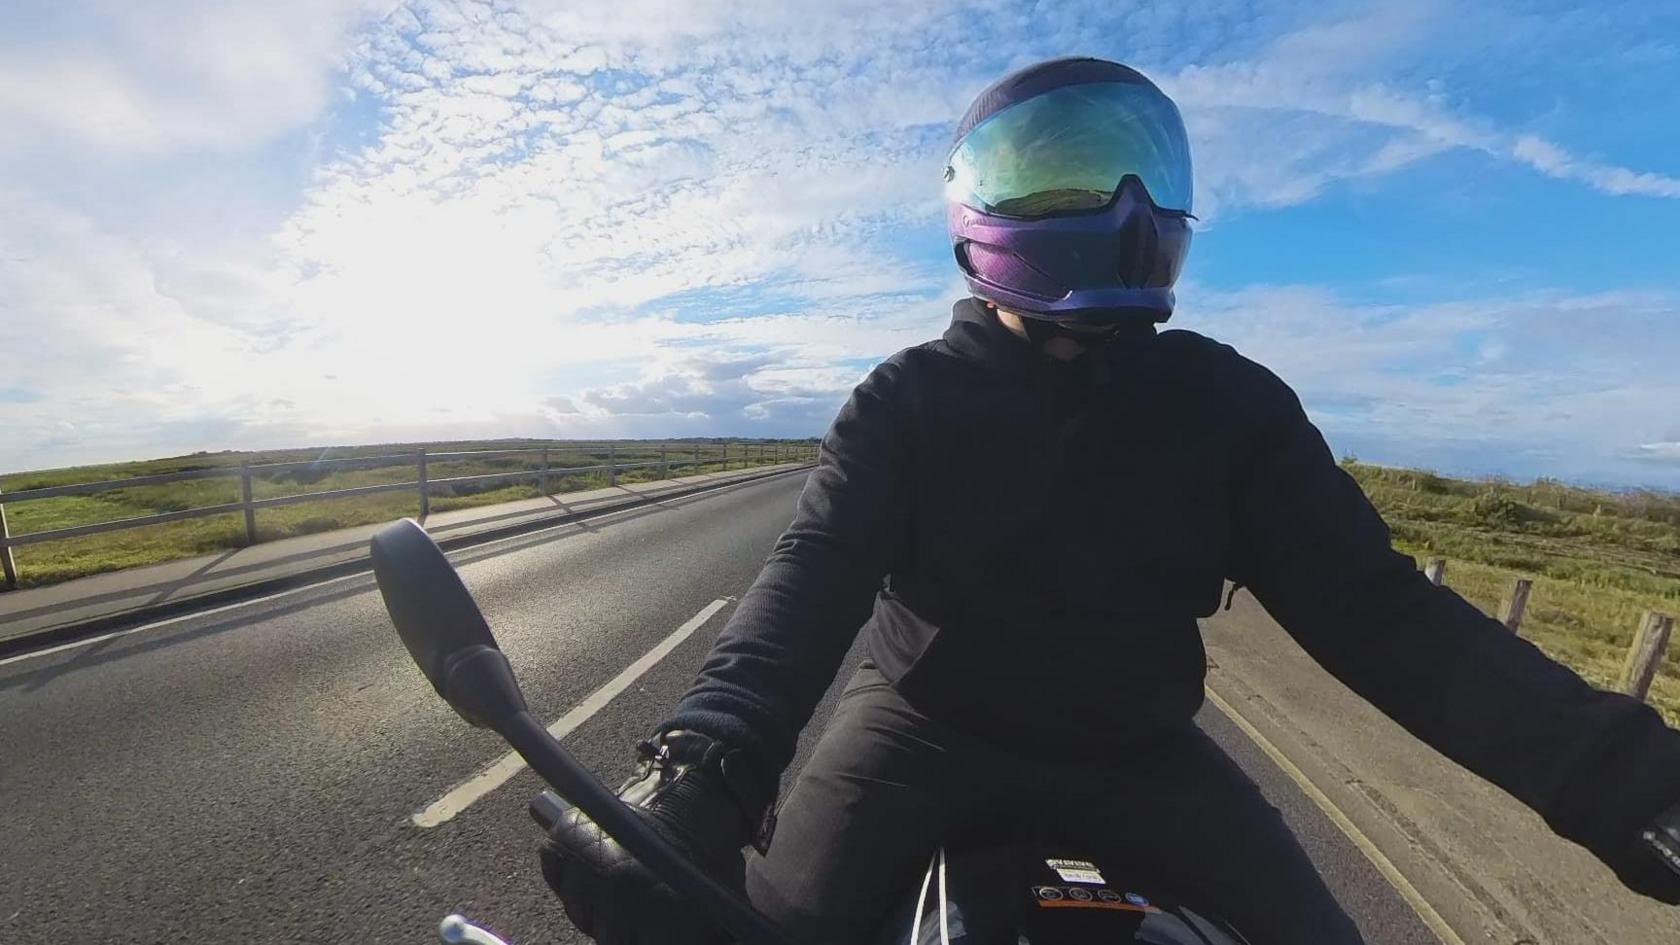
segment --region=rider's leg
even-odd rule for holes
[[[1065,769],[1051,790],[1079,801],[1056,808],[1074,814],[1066,826],[1073,836],[1100,837],[1098,849],[1150,872],[1189,902],[1219,913],[1256,945],[1359,945],[1365,940],[1324,883],[1314,865],[1280,815],[1230,757],[1198,729],[1168,743],[1119,758],[1101,771]]]
[[[803,943],[860,945],[877,928],[887,912],[909,897],[939,842],[999,806],[987,769],[988,750],[913,710],[872,667],[865,666],[850,682],[828,726],[779,811],[778,822],[767,855],[748,864],[748,898]]]

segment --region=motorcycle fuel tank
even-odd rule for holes
[[[1246,939],[1209,911],[1186,904],[1133,869],[1107,865],[1062,847],[1026,844],[937,851],[918,888],[908,891],[907,902],[888,919],[876,941],[881,945],[1206,945],[1247,945]]]

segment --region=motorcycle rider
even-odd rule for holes
[[[1233,761],[1191,723],[1202,701],[1205,660],[1196,620],[1216,611],[1227,579],[1247,588],[1315,660],[1418,737],[1534,808],[1556,832],[1592,850],[1633,890],[1680,904],[1680,881],[1640,838],[1679,840],[1680,743],[1649,706],[1590,686],[1445,588],[1432,585],[1391,545],[1385,524],[1333,458],[1289,386],[1229,347],[1188,331],[1161,331],[1190,239],[1191,167],[1177,107],[1144,76],[1116,62],[1076,58],[1037,63],[986,88],[961,120],[945,172],[953,252],[971,290],[942,338],[895,354],[869,373],[834,421],[787,530],[670,719],[640,749],[645,763],[622,793],[659,831],[806,943],[863,942],[945,839],[1022,813],[1148,863],[1152,875],[1214,906],[1257,945],[1332,945],[1362,940],[1287,827]],[[717,932],[575,812],[554,829],[541,860],[575,925],[603,943],[712,943]],[[778,775],[862,626],[869,653],[769,830]]]

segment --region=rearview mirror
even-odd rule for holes
[[[500,730],[501,723],[526,710],[524,700],[509,666],[477,605],[440,548],[416,522],[406,518],[382,529],[370,540],[373,569],[387,609],[408,652],[435,689],[469,724]]]
[[[794,945],[793,941],[742,897],[703,872],[573,758],[550,731],[529,715],[515,678],[479,609],[444,554],[416,522],[405,519],[384,528],[372,538],[372,564],[388,610],[406,648],[438,693],[470,724],[495,730],[529,763],[533,770],[674,890],[707,911],[743,945]],[[557,802],[545,802],[536,814],[552,819],[558,816]],[[446,919],[445,935],[467,933],[471,925],[451,926]]]

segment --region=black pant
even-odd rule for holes
[[[1218,912],[1258,945],[1357,945],[1363,941],[1278,813],[1232,760],[1205,735],[1193,730],[1099,766],[1044,763],[1005,752],[929,718],[908,704],[873,667],[866,663],[851,680],[813,755],[785,800],[768,854],[748,867],[748,893],[753,902],[804,942],[855,945],[867,941],[887,913],[911,894],[934,848],[975,828],[1029,817],[1094,851],[1112,849],[1131,862],[1140,862],[1189,902]],[[1044,725],[1101,725],[1103,720],[1045,719]]]

